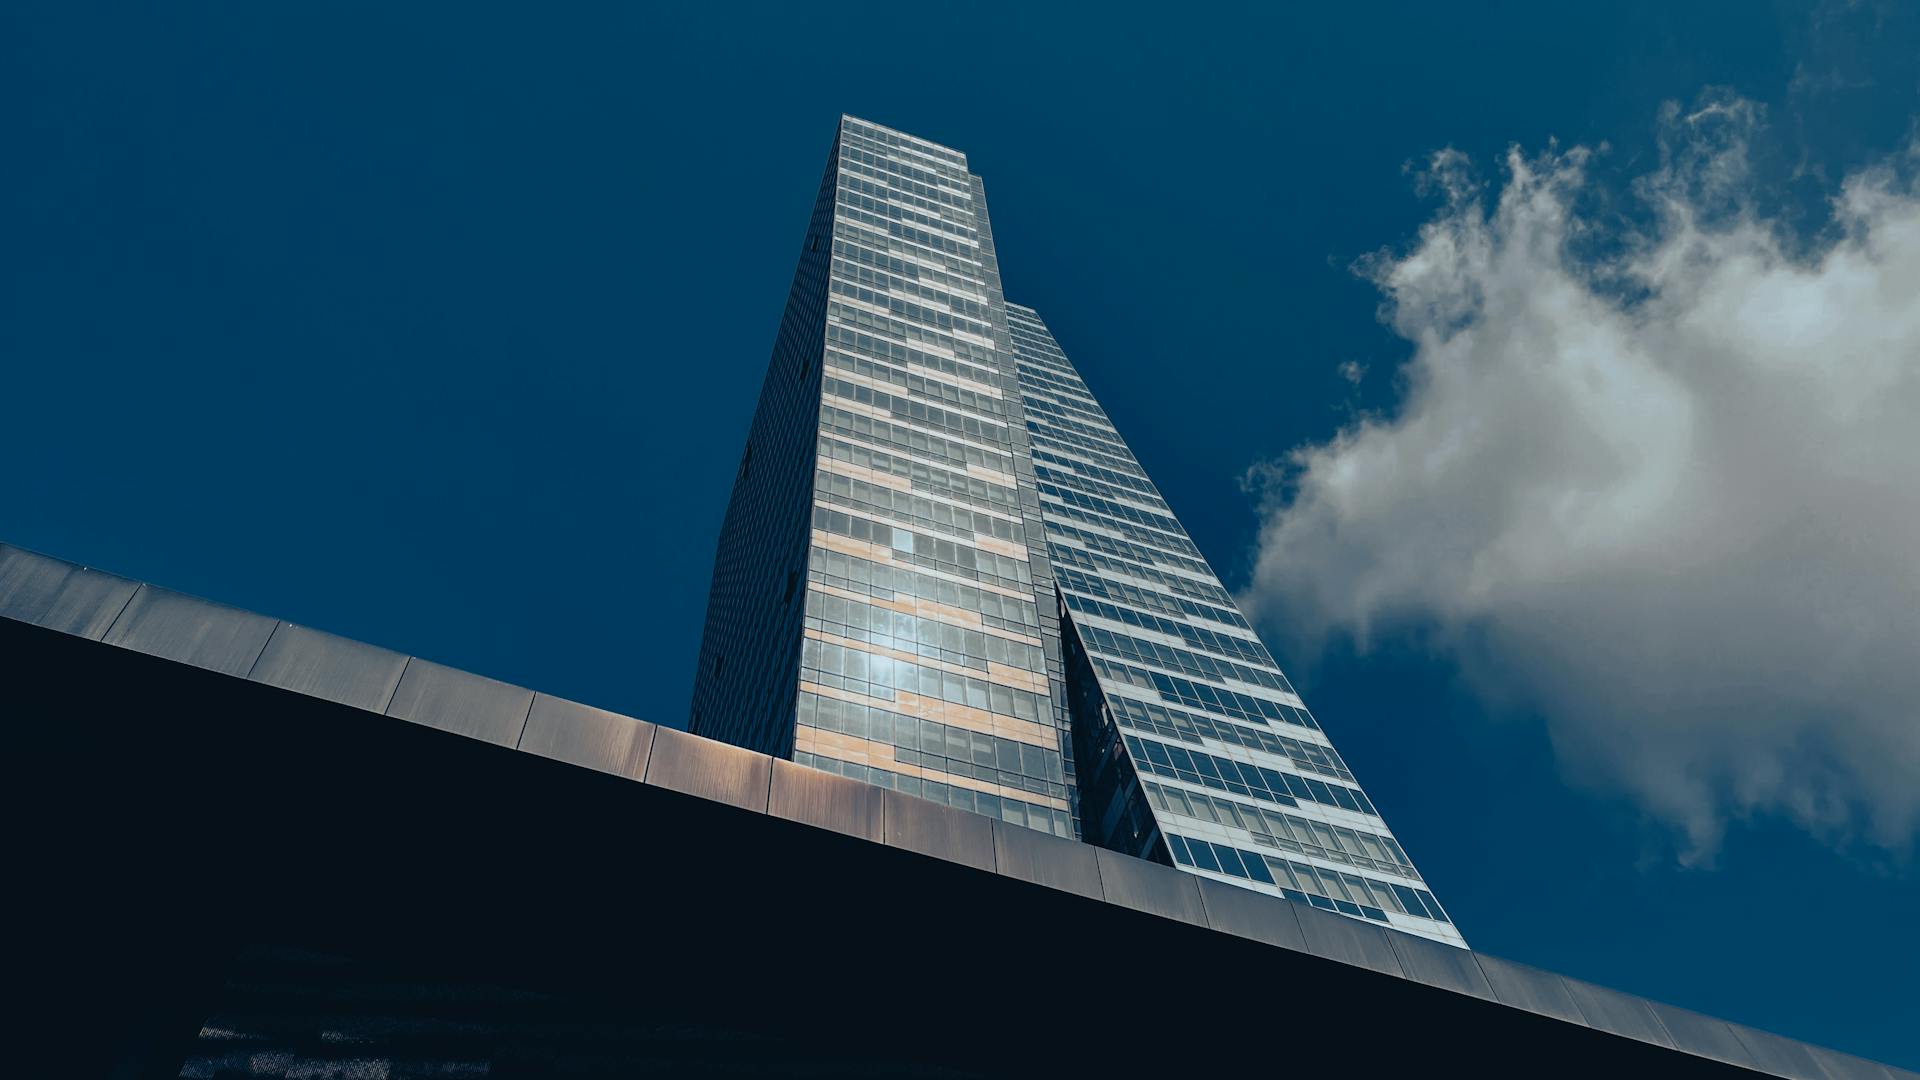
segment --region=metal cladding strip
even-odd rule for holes
[[[0,543],[0,618],[119,647],[527,753],[1064,892],[1410,981],[1748,1069],[1807,1080],[1920,1080],[1916,1074],[1482,954],[1473,953],[1145,861],[804,767],[744,749],[95,571]]]
[[[543,694],[536,694],[516,749],[637,781],[644,777],[656,729],[653,724]]]
[[[1209,927],[1216,930],[1298,952],[1310,952],[1293,904],[1283,900],[1276,904],[1274,898],[1213,879],[1195,876]],[[1434,946],[1460,952],[1450,946]]]
[[[1678,1048],[1702,1056],[1751,1069],[1759,1068],[1756,1057],[1747,1051],[1727,1022],[1690,1011],[1656,1002],[1650,1002],[1653,1011]]]
[[[773,758],[676,729],[656,729],[644,779],[644,783],[763,814],[769,809]]]
[[[1573,1023],[1586,1025],[1585,1017],[1574,1003],[1562,978],[1556,974],[1494,957],[1479,955],[1477,959],[1496,999],[1506,1005]]]
[[[1645,1000],[1637,997],[1562,976],[1563,981],[1575,1003],[1587,1020],[1588,1026],[1622,1036],[1671,1048],[1673,1043]]]
[[[1391,976],[1406,977],[1384,928],[1305,905],[1294,905],[1309,950],[1312,954],[1356,966],[1365,967]]]
[[[1204,927],[1209,925],[1204,905],[1199,892],[1197,876],[1156,863],[1117,853],[1105,848],[1095,848],[1105,900],[1138,910]]]
[[[878,843],[884,843],[884,802],[881,788],[856,780],[797,765],[784,759],[772,759],[768,813],[773,816]]]
[[[996,873],[1097,900],[1105,898],[1094,846],[992,819]]]
[[[1813,1057],[1832,1080],[1890,1080],[1897,1077],[1910,1077],[1914,1074],[1823,1047],[1809,1045],[1808,1049]]]
[[[993,819],[883,788],[884,844],[990,872],[997,872],[992,829]]]
[[[512,748],[518,746],[530,715],[534,695],[532,691],[416,658],[409,659],[386,711],[386,715]]]
[[[284,622],[276,630],[248,676],[250,680],[369,711],[386,712],[409,664],[405,655]]]
[[[1388,939],[1405,977],[1440,988],[1492,1001],[1497,1000],[1486,977],[1473,953],[1411,934],[1390,933]]]
[[[279,624],[275,620],[150,585],[142,585],[105,635],[105,643],[231,676],[247,677]]]
[[[0,543],[0,616],[96,641],[103,637],[139,588],[139,583]]]
[[[1728,1027],[1751,1057],[1759,1071],[1806,1080],[1830,1080],[1826,1071],[1822,1069],[1809,1046],[1784,1037],[1728,1022]]]

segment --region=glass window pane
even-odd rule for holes
[[[1213,848],[1223,871],[1233,876],[1240,877],[1246,877],[1247,875],[1237,850],[1224,845],[1214,844]]]

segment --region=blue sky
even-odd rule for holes
[[[985,178],[1009,297],[1039,309],[1230,587],[1256,586],[1280,657],[1476,947],[1862,1054],[1920,1068],[1919,888],[1910,859],[1759,801],[1728,814],[1709,858],[1682,865],[1673,821],[1647,793],[1573,752],[1550,695],[1502,701],[1417,602],[1359,645],[1338,618],[1288,611],[1310,562],[1255,582],[1263,503],[1244,483],[1249,469],[1406,407],[1411,344],[1382,321],[1383,290],[1352,267],[1371,252],[1409,253],[1446,203],[1419,175],[1435,150],[1460,150],[1491,197],[1506,148],[1598,147],[1583,204],[1626,236],[1636,227],[1635,181],[1662,167],[1662,103],[1738,100],[1756,105],[1745,187],[1771,220],[1818,239],[1841,178],[1904,150],[1920,107],[1920,18],[1898,6],[1631,4],[1323,5],[1262,11],[833,5],[830,9],[643,12],[636,6],[231,6],[103,11],[67,4],[0,16],[0,387],[0,539],[666,723],[683,724],[714,538],[836,117],[843,110],[962,148]]]

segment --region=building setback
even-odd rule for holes
[[[1083,834],[1093,843],[1457,945],[1466,944],[1344,762],[1144,471],[1035,311],[1009,304],[1010,319],[1065,641],[1067,693],[1080,769]]]
[[[1332,744],[1171,511],[1035,311],[1004,301],[982,184],[959,152],[851,117],[841,118],[720,536],[689,730],[933,801],[1182,868],[1197,874],[1464,947],[1465,943]]]

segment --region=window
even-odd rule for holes
[[[1357,838],[1364,848],[1366,854],[1377,861],[1391,863],[1392,861],[1377,838],[1367,834],[1357,834]]]
[[[1233,848],[1215,844],[1213,849],[1221,865],[1221,869],[1230,875],[1243,878],[1248,876],[1238,852]]]
[[[1320,822],[1311,822],[1315,837],[1320,847],[1325,850],[1332,851],[1339,850],[1333,833],[1330,827]]]
[[[1301,889],[1310,893],[1319,893],[1323,891],[1313,868],[1307,864],[1295,863],[1288,863]]]
[[[1187,794],[1178,789],[1169,787],[1163,789],[1171,811],[1189,816],[1195,816],[1190,806]]]
[[[1357,903],[1364,904],[1371,904],[1372,899],[1367,883],[1356,875],[1342,874],[1341,878],[1351,894],[1352,899]]]
[[[1450,919],[1443,912],[1432,895],[1425,890],[1415,890],[1428,909],[1432,917],[1443,923],[1450,923]]]
[[[1337,900],[1348,900],[1352,899],[1337,873],[1322,871],[1319,876],[1323,887],[1329,896]]]
[[[1269,884],[1277,884],[1269,870],[1265,859],[1257,854],[1246,854],[1244,860],[1246,869],[1249,876],[1254,879]]]
[[[1305,888],[1295,878],[1287,863],[1277,859],[1268,859],[1267,862],[1271,871],[1275,876],[1276,883],[1287,889],[1300,889]]]

